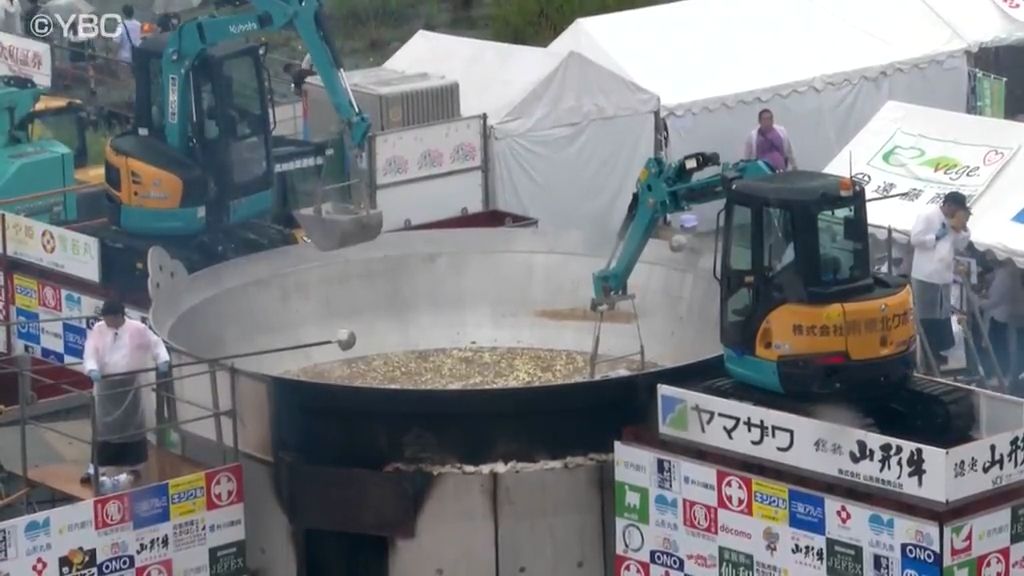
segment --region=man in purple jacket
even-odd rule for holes
[[[763,109],[758,114],[759,126],[750,133],[745,144],[744,158],[748,160],[760,160],[765,162],[778,172],[796,169],[795,157],[786,130],[780,125],[775,125],[772,111],[768,109]]]

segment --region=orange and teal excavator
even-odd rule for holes
[[[852,179],[807,170],[776,173],[761,161],[748,161],[722,165],[716,153],[695,153],[671,164],[658,157],[650,159],[640,174],[613,258],[593,276],[592,310],[607,310],[628,297],[627,281],[658,223],[671,213],[688,211],[697,204],[725,199],[716,230],[716,278],[720,287],[720,338],[725,372],[757,393],[804,402],[841,399],[859,405],[883,429],[935,437],[937,430],[956,438],[969,435],[974,425],[974,411],[967,392],[949,386],[940,391],[915,378],[916,334],[911,288],[904,278],[874,274],[869,253],[867,212],[864,186]],[[720,166],[714,175],[695,179],[697,172]]]

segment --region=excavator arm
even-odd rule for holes
[[[659,157],[649,159],[639,176],[634,194],[621,228],[617,245],[605,267],[593,274],[593,296],[590,307],[593,311],[612,309],[616,303],[629,298],[627,286],[628,280],[656,227],[667,215],[690,210],[692,206],[723,199],[734,180],[764,176],[774,172],[761,161],[745,161],[730,165],[723,165],[718,174],[699,179],[693,179],[697,173],[707,168],[721,165],[719,154],[699,152],[689,155],[676,162],[670,163]]]
[[[340,59],[330,37],[326,34],[321,3],[317,0],[250,0],[249,4],[255,10],[226,16],[210,16],[188,21],[172,32],[164,52],[162,65],[165,71],[176,71],[183,80],[201,52],[217,44],[238,38],[242,35],[260,31],[275,31],[293,27],[300,37],[309,54],[314,67],[323,80],[326,91],[339,117],[346,123],[353,146],[358,154],[363,153],[371,125],[367,117],[360,112],[340,66]],[[179,80],[175,73],[165,73],[164,84],[170,100],[183,105],[188,102],[189,83]],[[172,122],[168,119],[168,143],[185,142],[187,129],[181,122]]]

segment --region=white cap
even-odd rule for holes
[[[679,216],[679,226],[684,229],[695,228],[698,226],[698,218],[696,214],[690,213],[684,213]]]

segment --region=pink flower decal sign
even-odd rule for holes
[[[394,155],[389,157],[385,160],[382,172],[385,177],[401,176],[407,174],[409,170],[409,162],[406,157],[399,155]]]
[[[421,171],[437,169],[443,166],[444,160],[444,154],[440,150],[434,149],[426,149],[420,155],[418,161],[418,169]]]
[[[450,164],[456,165],[461,164],[467,164],[475,162],[478,157],[478,150],[476,145],[471,142],[463,142],[454,146],[450,154]]]

